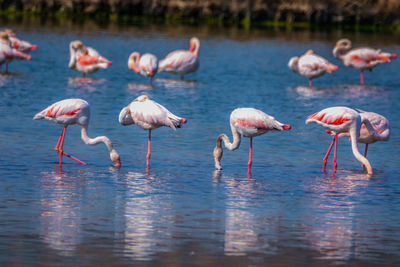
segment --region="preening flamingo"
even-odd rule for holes
[[[344,107],[331,107],[322,110],[311,115],[306,120],[306,124],[313,123],[319,124],[329,132],[333,132],[335,135],[330,147],[323,160],[323,167],[322,171],[325,172],[326,163],[329,153],[332,148],[333,144],[335,144],[334,157],[333,162],[334,172],[336,172],[337,164],[336,156],[338,135],[342,134],[350,136],[351,141],[352,151],[357,160],[361,162],[367,169],[368,174],[373,174],[372,168],[369,162],[359,151],[357,145],[360,133],[361,125],[363,122],[371,132],[371,124],[366,118],[361,116],[358,112],[350,108]]]
[[[141,128],[149,131],[148,142],[147,162],[146,163],[147,168],[149,168],[149,163],[151,152],[151,130],[156,129],[160,127],[165,126],[169,127],[175,130],[177,128],[181,128],[181,125],[188,121],[184,118],[179,117],[173,114],[162,105],[154,101],[149,99],[148,95],[141,95],[134,100],[127,106],[122,109],[119,115],[119,123],[125,126],[135,124]]]
[[[226,148],[232,151],[237,149],[240,144],[242,136],[250,138],[249,159],[248,164],[248,176],[251,176],[252,154],[252,139],[269,131],[275,131],[290,130],[291,126],[288,124],[283,124],[267,114],[259,110],[252,108],[238,108],[233,110],[230,116],[230,124],[233,137],[233,142],[231,143],[228,136],[224,134],[219,135],[217,139],[213,154],[215,161],[215,168],[220,171],[222,168],[220,163],[223,155],[222,144],[222,140]]]
[[[84,165],[85,163],[63,151],[64,141],[67,125],[78,124],[81,128],[81,137],[85,144],[90,145],[96,145],[103,142],[107,147],[109,151],[111,160],[117,168],[121,166],[120,157],[113,147],[111,141],[105,136],[99,136],[91,139],[88,135],[88,128],[90,116],[90,106],[85,100],[79,99],[65,99],[51,105],[34,116],[34,120],[46,119],[62,125],[63,123],[64,127],[55,147],[55,151],[59,153],[59,164],[61,167],[62,161],[62,155],[66,156]]]
[[[374,143],[378,141],[388,141],[390,137],[390,124],[388,120],[383,116],[374,112],[370,112],[360,111],[360,116],[364,122],[367,120],[371,126],[367,125],[366,123],[362,123],[360,130],[360,135],[358,139],[358,143],[365,144],[364,157],[367,155],[368,145]],[[342,133],[337,136],[340,137],[349,137],[349,133]],[[332,147],[334,140],[329,148],[327,153],[328,157]],[[333,132],[328,132],[330,134],[336,134]],[[369,129],[369,127],[373,127]]]
[[[8,63],[13,59],[21,59],[30,60],[31,56],[22,52],[18,51],[17,49],[13,48],[7,32],[0,32],[0,67],[2,64],[6,64],[6,72],[8,72]]]
[[[378,65],[390,62],[390,59],[396,59],[397,55],[392,53],[382,52],[382,50],[365,47],[353,49],[349,51],[352,45],[350,40],[346,39],[340,39],[336,44],[333,50],[333,55],[337,58],[341,60],[345,66],[355,68],[361,71],[360,76],[360,84],[363,85],[364,83],[364,70],[368,69],[368,70],[372,71],[372,69]]]
[[[38,46],[36,45],[34,45],[26,41],[18,39],[16,35],[12,30],[8,29],[4,31],[8,34],[8,35],[11,45],[11,47],[15,49],[20,52],[24,53],[28,53],[34,50],[37,50]],[[6,72],[8,72],[8,64],[14,59],[12,58],[8,58],[6,62]]]
[[[326,72],[330,73],[337,70],[339,68],[335,65],[329,62],[324,58],[320,56],[315,54],[312,50],[308,50],[306,53],[299,57],[292,57],[288,64],[289,68],[294,72],[308,79],[309,81],[309,86],[312,87],[312,79],[319,77],[325,74]]]
[[[150,84],[152,84],[152,80],[158,70],[158,60],[156,56],[152,54],[148,53],[143,54],[142,57],[139,52],[134,52],[129,56],[128,63],[128,68],[133,70],[133,71],[146,77],[150,77]]]
[[[82,73],[84,77],[88,74],[95,72],[100,69],[105,69],[113,63],[107,59],[99,54],[96,50],[90,47],[86,47],[80,40],[70,42],[70,55],[69,68],[76,70]]]
[[[197,71],[199,67],[199,60],[198,58],[199,54],[200,42],[198,38],[192,37],[190,40],[190,46],[189,50],[177,50],[170,53],[159,63],[158,72],[168,72],[180,75],[180,79],[183,81],[184,75]]]

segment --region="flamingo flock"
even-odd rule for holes
[[[333,135],[333,139],[323,159],[322,171],[326,172],[327,160],[334,145],[333,173],[337,172],[337,151],[338,137],[349,137],[353,154],[370,176],[373,172],[372,166],[366,157],[368,145],[380,141],[388,141],[390,136],[390,127],[389,120],[380,114],[339,106],[333,106],[314,113],[306,118],[305,124],[314,123],[321,125],[327,133]],[[81,138],[86,145],[96,145],[102,142],[107,148],[111,161],[116,168],[121,167],[121,160],[110,139],[105,136],[99,136],[92,138],[88,136],[88,129],[90,117],[90,104],[83,99],[65,99],[52,104],[35,115],[34,120],[48,120],[64,126],[54,149],[59,156],[59,166],[63,161],[63,155],[83,165],[87,164],[64,151],[64,143],[67,126],[75,124],[81,126]],[[226,149],[233,151],[239,148],[242,136],[250,139],[249,156],[247,166],[247,173],[250,178],[253,159],[253,137],[259,136],[271,131],[287,131],[291,129],[291,125],[282,123],[260,110],[249,107],[234,109],[230,116],[230,126],[232,133],[232,143],[226,134],[218,135],[213,153],[215,170],[222,170],[221,161],[223,153],[222,142]],[[177,50],[170,53],[163,59],[159,61],[155,55],[148,53],[132,52],[128,58],[128,68],[136,73],[150,78],[150,84],[157,73],[168,72],[179,75],[181,80],[186,75],[197,71],[199,67],[199,54],[200,42],[198,38],[194,37],[189,40],[189,50]],[[175,130],[187,122],[186,118],[175,115],[162,105],[151,99],[146,95],[141,95],[120,111],[118,120],[121,125],[125,126],[135,124],[144,130],[148,131],[148,144],[146,160],[146,166],[149,170],[151,151],[151,130],[165,126]],[[364,83],[363,70],[372,70],[377,65],[387,63],[396,58],[396,54],[385,52],[370,48],[363,48],[351,49],[351,42],[347,39],[341,39],[336,44],[333,50],[333,55],[342,61],[345,66],[356,68],[361,71],[360,82]],[[77,39],[69,44],[70,55],[69,68],[81,72],[84,77],[101,69],[106,69],[113,64],[93,48],[85,45]],[[308,79],[312,88],[312,80],[325,74],[337,71],[339,67],[309,50],[300,57],[292,57],[287,65],[294,72]],[[14,59],[31,60],[30,52],[37,49],[37,45],[33,45],[26,41],[19,40],[14,32],[10,30],[0,31],[0,65],[5,64],[8,73],[8,64]],[[365,144],[364,156],[358,151],[357,143]]]

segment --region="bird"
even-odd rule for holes
[[[111,160],[114,164],[115,167],[121,167],[120,155],[117,153],[108,137],[104,136],[98,136],[94,138],[90,138],[88,135],[88,128],[90,117],[90,106],[87,101],[80,99],[64,99],[49,106],[35,115],[33,119],[36,120],[40,120],[44,119],[52,121],[56,123],[65,125],[55,147],[55,151],[59,154],[59,166],[62,166],[62,155],[66,156],[84,165],[87,164],[68,154],[63,151],[64,140],[67,127],[70,125],[76,124],[81,127],[81,137],[84,143],[88,145],[96,145],[103,142],[107,147],[109,151]]]
[[[32,44],[27,41],[21,40],[16,36],[15,32],[10,29],[7,29],[4,31],[8,34],[12,47],[22,52],[27,53],[38,49],[38,45]]]
[[[1,32],[0,33],[0,66],[4,64],[6,64],[6,73],[8,73],[8,63],[13,59],[21,59],[30,60],[31,56],[22,52],[18,51],[17,49],[13,48],[7,32],[3,31]]]
[[[82,73],[84,78],[88,74],[95,72],[100,69],[105,69],[109,67],[113,63],[107,59],[99,54],[99,52],[94,49],[90,47],[86,47],[81,41],[77,40],[71,42],[69,47],[70,51],[70,55],[69,68],[76,70]]]
[[[190,46],[189,50],[177,50],[170,53],[163,59],[159,62],[158,71],[159,73],[164,72],[168,72],[180,75],[180,79],[183,80],[185,75],[197,71],[199,67],[199,57],[198,59],[199,54],[200,42],[197,37],[192,37],[190,40]]]
[[[251,177],[252,153],[252,143],[253,137],[261,135],[270,131],[275,131],[290,130],[291,126],[288,124],[284,124],[276,120],[271,116],[258,109],[252,108],[238,108],[233,110],[230,116],[230,123],[233,139],[232,144],[229,140],[229,137],[225,134],[221,134],[217,137],[215,149],[214,147],[213,154],[215,162],[215,170],[221,170],[221,160],[223,155],[222,144],[222,140],[227,149],[232,151],[237,149],[240,145],[241,140],[241,136],[250,138],[249,158],[248,165],[248,176]]]
[[[329,153],[332,148],[333,144],[335,144],[334,157],[333,161],[334,173],[337,171],[337,162],[336,157],[338,136],[341,134],[345,134],[350,136],[352,150],[354,157],[365,166],[368,174],[372,174],[373,172],[372,168],[367,158],[362,155],[358,150],[357,143],[360,135],[360,131],[362,123],[365,123],[368,128],[372,128],[369,122],[365,117],[360,115],[356,110],[347,107],[339,106],[326,108],[307,117],[306,124],[313,123],[319,124],[329,132],[334,132],[334,138],[328,151],[323,159],[323,168],[322,170],[324,173]]]
[[[390,137],[390,125],[389,120],[385,117],[377,113],[358,110],[362,119],[365,122],[366,120],[370,123],[362,123],[360,130],[360,135],[358,139],[358,143],[365,144],[364,157],[368,156],[367,155],[368,145],[380,141],[388,141]],[[349,137],[349,133],[342,133],[338,135],[339,138],[344,137]],[[332,147],[332,143],[327,152],[328,156]],[[334,132],[326,131],[330,134],[335,134]]]
[[[152,80],[158,70],[158,60],[156,56],[152,54],[148,53],[146,53],[141,56],[139,52],[134,52],[130,54],[128,61],[128,68],[133,70],[133,71],[146,77],[150,77],[150,84],[152,84]]]
[[[355,68],[360,70],[360,84],[364,86],[364,70],[371,70],[378,65],[390,62],[390,59],[396,59],[397,55],[393,53],[382,52],[380,49],[375,49],[366,47],[356,48],[351,50],[352,44],[349,39],[340,39],[336,44],[333,50],[333,55],[337,58],[341,60],[345,66]]]
[[[177,116],[173,114],[162,105],[152,100],[146,95],[141,95],[134,100],[127,106],[122,109],[119,115],[119,121],[121,125],[125,126],[135,124],[144,130],[149,130],[148,139],[148,148],[146,160],[147,171],[149,168],[150,159],[151,153],[151,131],[160,127],[164,126],[169,127],[173,129],[180,128],[187,122],[186,118],[182,118]]]
[[[319,77],[323,75],[327,72],[330,73],[338,70],[338,66],[335,65],[329,62],[324,58],[316,54],[312,50],[308,50],[306,53],[299,57],[296,56],[291,58],[288,64],[289,68],[295,73],[297,73],[302,76],[309,80],[309,87],[312,87],[312,79]]]

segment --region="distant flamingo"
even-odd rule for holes
[[[186,123],[188,121],[186,119],[177,116],[173,114],[163,106],[158,103],[154,101],[149,99],[148,95],[141,95],[134,100],[127,106],[122,109],[119,115],[119,123],[125,126],[135,124],[141,128],[149,131],[148,142],[147,163],[146,161],[147,170],[149,167],[149,163],[151,152],[151,130],[156,129],[160,127],[165,126],[169,127],[173,129],[180,128],[182,124]]]
[[[309,87],[312,87],[312,79],[319,77],[323,75],[327,72],[330,73],[333,71],[337,71],[338,67],[336,65],[332,64],[322,57],[315,54],[312,50],[308,50],[305,54],[299,57],[292,57],[288,64],[289,68],[294,72],[308,79],[309,81]]]
[[[170,53],[162,60],[160,61],[159,65],[158,72],[168,72],[180,75],[180,79],[183,81],[184,75],[197,71],[199,67],[199,60],[198,58],[199,54],[200,42],[198,38],[192,37],[190,40],[190,47],[189,51],[185,50],[177,50]]]
[[[337,58],[341,60],[345,66],[355,68],[361,71],[360,76],[360,84],[363,85],[364,83],[364,70],[368,69],[368,70],[372,71],[372,69],[378,65],[390,62],[390,59],[396,59],[398,55],[390,53],[384,52],[383,51],[366,47],[353,49],[348,51],[351,47],[351,41],[347,39],[340,39],[336,44],[333,50],[333,55]]]
[[[148,53],[142,55],[142,57],[139,52],[134,52],[129,56],[128,63],[128,68],[131,69],[137,73],[147,77],[150,77],[150,84],[152,84],[152,80],[158,70],[158,61],[157,57],[152,54]]]
[[[334,142],[335,146],[333,163],[334,169],[334,173],[336,172],[337,166],[336,156],[338,135],[343,134],[348,134],[351,139],[352,151],[357,160],[366,166],[368,174],[373,174],[372,168],[369,162],[365,157],[361,155],[358,149],[357,144],[359,138],[361,125],[364,122],[369,129],[372,127],[368,120],[360,115],[357,111],[346,107],[331,107],[322,110],[309,116],[306,121],[306,124],[315,123],[319,124],[327,130],[335,134],[334,138],[323,160],[323,167],[322,171],[325,172],[326,162],[331,149]]]
[[[90,116],[90,107],[88,103],[81,99],[65,99],[51,105],[34,116],[34,120],[46,119],[59,124],[63,124],[64,126],[63,130],[55,147],[55,151],[59,153],[59,164],[61,167],[62,161],[62,155],[66,156],[80,163],[85,165],[85,163],[63,151],[64,138],[65,136],[67,125],[78,124],[81,128],[81,137],[85,144],[90,145],[95,145],[102,142],[106,145],[110,153],[111,160],[115,165],[115,167],[121,167],[120,157],[113,147],[111,141],[105,136],[99,136],[91,139],[88,135],[88,128]]]
[[[38,47],[37,45],[33,45],[30,43],[29,42],[18,39],[16,35],[12,30],[8,29],[4,31],[8,34],[9,39],[11,43],[11,47],[16,49],[16,50],[21,52],[24,53],[28,53],[39,48]],[[8,70],[8,64],[14,59],[12,58],[8,58],[6,62],[6,73]]]
[[[367,155],[368,145],[374,143],[378,141],[388,141],[390,137],[390,125],[388,120],[383,116],[373,112],[369,112],[361,111],[360,115],[363,121],[368,120],[372,128],[368,129],[370,126],[365,123],[362,123],[360,131],[360,135],[358,139],[358,143],[366,144],[365,145],[364,157],[368,156]],[[338,135],[339,138],[344,137],[349,137],[349,133],[342,133]],[[332,147],[332,143],[327,153],[328,157]],[[326,131],[330,134],[335,134],[334,132]]]
[[[17,49],[13,48],[7,32],[0,32],[0,67],[2,64],[6,64],[6,74],[8,71],[8,66],[7,64],[13,59],[21,59],[30,60],[31,56],[22,52],[18,51]]]
[[[218,170],[222,169],[220,162],[223,156],[222,141],[224,142],[226,148],[232,151],[237,149],[240,144],[242,136],[250,138],[250,143],[248,167],[248,176],[251,176],[252,154],[252,139],[269,131],[275,131],[290,130],[291,126],[288,124],[283,124],[267,114],[259,110],[252,108],[238,108],[233,110],[230,116],[230,124],[233,137],[233,142],[231,143],[228,136],[224,134],[219,135],[217,139],[213,154],[215,161],[215,168]]]
[[[76,70],[82,73],[84,77],[88,74],[95,72],[100,69],[105,69],[113,63],[107,59],[103,57],[94,49],[83,45],[81,41],[77,40],[70,43],[70,55],[69,68]]]

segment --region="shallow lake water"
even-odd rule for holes
[[[399,37],[394,35],[329,32],[283,32],[268,30],[219,29],[182,27],[56,27],[32,25],[7,25],[15,30],[20,38],[39,45],[39,49],[31,53],[32,61],[14,61],[9,66],[10,74],[0,74],[0,266],[64,266],[159,265],[186,266],[190,264],[216,266],[351,265],[355,266],[400,265],[400,169],[399,158],[400,98],[399,59],[365,74],[365,86],[359,86],[359,71],[347,68],[331,55],[335,41],[343,37],[351,38],[354,46],[369,46],[400,54]],[[340,138],[338,149],[338,172],[332,176],[332,156],[328,163],[328,173],[321,173],[322,158],[332,139],[319,125],[304,125],[308,115],[330,106],[346,106],[379,113],[387,117],[391,124],[391,139],[387,142],[372,144],[367,154],[375,173],[369,178],[352,154],[349,140]],[[32,116],[49,105],[64,98],[83,98],[91,104],[90,136],[106,135],[113,141],[122,161],[121,169],[112,168],[105,145],[87,146],[81,141],[79,126],[68,127],[64,150],[87,163],[85,167],[65,157],[61,169],[54,148],[63,127],[48,121],[34,121]],[[249,139],[244,138],[239,149],[233,152],[225,149],[220,172],[214,171],[213,149],[218,135],[225,132],[231,137],[229,122],[230,111],[238,107],[255,107],[292,126],[290,131],[268,133],[253,139],[253,160],[252,177],[247,177]],[[198,36],[201,41],[199,70],[182,81],[172,74],[158,74],[150,87],[147,78],[135,74],[127,68],[128,55],[134,51],[154,53],[160,59],[174,49],[188,49],[191,36]],[[189,121],[180,129],[160,128],[152,132],[152,153],[150,170],[146,173],[147,132],[134,125],[125,127],[117,123],[120,110],[141,94],[145,94]],[[81,74],[68,68],[69,42],[77,39],[96,49],[114,63],[110,68],[89,75],[90,79],[81,80]],[[290,57],[303,54],[309,48],[339,66],[339,71],[314,80],[312,89],[307,87],[308,81],[290,71],[287,66]]]

